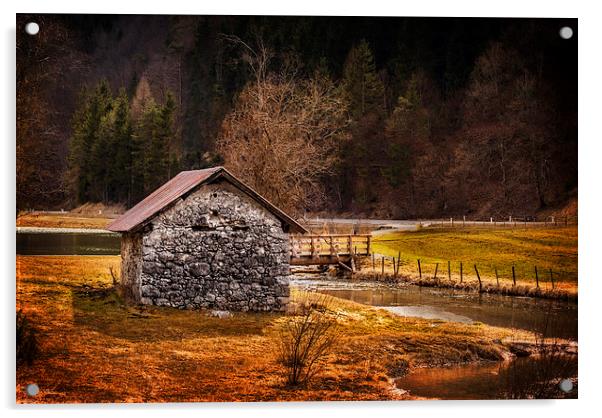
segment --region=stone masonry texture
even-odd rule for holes
[[[139,232],[124,234],[122,241],[122,283],[128,295],[139,303],[183,308],[201,308],[240,311],[261,311],[284,310],[289,299],[289,247],[288,234],[283,231],[281,221],[250,197],[226,181],[202,186],[155,217]]]

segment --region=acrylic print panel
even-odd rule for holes
[[[577,398],[577,20],[569,19],[240,16],[18,15],[17,20],[17,337],[16,402],[43,403]]]

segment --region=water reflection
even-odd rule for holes
[[[18,233],[16,236],[16,253],[22,255],[120,255],[120,236],[113,234],[68,233]]]
[[[411,394],[418,397],[455,400],[522,398],[570,398],[577,397],[577,389],[565,394],[557,385],[562,379],[575,377],[577,372],[577,356],[569,356],[562,358],[561,364],[550,364],[550,360],[545,358],[519,358],[512,361],[501,363],[486,363],[457,366],[442,368],[428,368],[416,369],[408,376],[396,380],[397,387],[406,390]],[[542,374],[547,375],[542,380]]]
[[[495,295],[482,295],[446,289],[424,288],[409,285],[392,287],[377,283],[354,281],[317,280],[312,276],[294,280],[293,285],[317,289],[321,292],[369,305],[385,307],[395,314],[469,323],[476,321],[496,326],[524,329],[539,332],[545,331],[546,336],[577,339],[577,304],[565,302]],[[30,255],[118,255],[120,251],[120,236],[111,234],[55,233],[20,233],[16,235],[17,254]]]
[[[294,285],[305,288],[316,289],[322,293],[368,305],[384,307],[392,312],[400,315],[463,322],[480,322],[490,325],[511,328],[515,328],[544,333],[549,337],[567,338],[577,340],[577,303],[531,298],[472,293],[447,289],[423,288],[411,285],[393,287],[377,283],[360,283],[329,280],[316,280],[298,279],[293,281]]]

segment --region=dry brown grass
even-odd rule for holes
[[[31,227],[54,228],[78,228],[101,229],[105,229],[106,227],[113,219],[101,217],[94,217],[68,213],[61,214],[55,213],[34,212],[21,215],[16,219],[16,227]]]
[[[41,354],[32,366],[21,366],[17,371],[17,401],[21,403],[112,402],[270,401],[303,400],[374,400],[399,399],[404,396],[393,390],[390,377],[402,374],[409,368],[488,359],[499,359],[508,353],[502,341],[510,337],[528,339],[530,334],[490,327],[480,324],[470,325],[397,317],[381,310],[334,298],[328,304],[336,310],[342,336],[333,353],[327,357],[321,372],[307,389],[290,389],[285,386],[285,372],[277,362],[278,330],[285,317],[274,313],[238,313],[227,319],[213,318],[200,311],[185,311],[167,308],[125,305],[111,285],[110,266],[119,271],[119,256],[17,256],[17,309],[22,309],[39,329]],[[27,383],[37,383],[42,391],[35,397],[26,397],[24,390]],[[293,300],[309,297],[293,290]]]

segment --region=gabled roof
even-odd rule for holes
[[[136,230],[146,224],[155,216],[175,202],[181,197],[198,186],[204,184],[208,184],[219,179],[224,179],[248,195],[269,211],[294,232],[306,233],[306,229],[285,213],[272,204],[253,189],[236,178],[222,166],[199,170],[183,171],[163,185],[110,224],[106,229],[116,232],[128,232]]]

